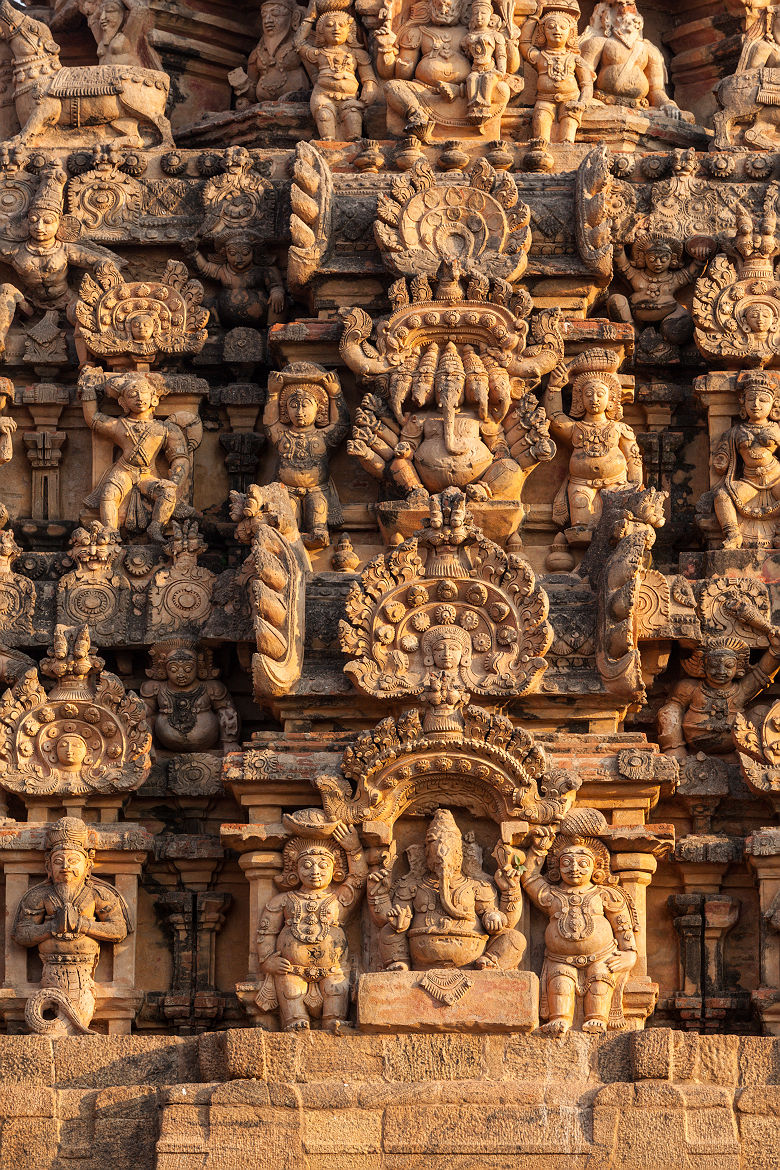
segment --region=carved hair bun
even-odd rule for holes
[[[565,815],[561,823],[559,831],[561,835],[575,837],[599,837],[608,827],[606,819],[603,813],[596,809],[583,807],[574,809]]]

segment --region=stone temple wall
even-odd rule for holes
[[[559,0],[198,0],[0,0],[0,903],[0,1164],[4,1167],[294,1168],[732,1167],[774,1166],[780,1025],[780,144],[780,6]]]

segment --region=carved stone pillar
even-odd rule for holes
[[[46,521],[59,518],[61,514],[60,485],[60,466],[62,452],[67,436],[64,431],[58,431],[57,427],[62,411],[69,401],[69,390],[56,384],[43,382],[22,389],[18,398],[28,407],[36,429],[23,434],[27,457],[32,469],[31,500],[30,517],[36,521]]]
[[[745,852],[758,880],[761,917],[759,925],[759,961],[760,985],[752,994],[752,1003],[763,1024],[765,1031],[771,1035],[780,1036],[780,935],[775,924],[776,910],[780,893],[780,829],[762,828],[748,836],[745,843]]]

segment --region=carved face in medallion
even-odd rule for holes
[[[327,850],[313,847],[300,855],[297,864],[297,872],[301,885],[304,889],[315,890],[328,888],[333,878],[334,868],[334,860],[332,854]]]
[[[775,324],[776,318],[771,306],[761,301],[753,301],[746,308],[743,315],[744,323],[750,332],[760,338],[764,339]]]
[[[566,885],[574,887],[584,886],[590,883],[595,867],[595,860],[593,854],[586,846],[574,845],[565,848],[559,853],[558,862],[562,882]]]
[[[60,768],[69,771],[74,771],[79,769],[83,763],[88,753],[88,745],[80,735],[72,733],[68,733],[61,736],[56,743],[56,757]]]

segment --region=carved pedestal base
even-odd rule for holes
[[[363,1032],[517,1032],[530,1031],[538,1026],[539,980],[534,973],[525,971],[471,970],[448,968],[424,972],[414,971],[368,973],[359,978],[357,994],[357,1025]]]
[[[503,545],[509,536],[517,530],[526,511],[519,501],[488,500],[484,501],[469,500],[468,507],[476,526],[481,529],[485,536]],[[377,506],[377,518],[383,538],[391,547],[399,538],[407,539],[423,527],[429,516],[428,505],[413,505],[400,500],[383,502]]]

